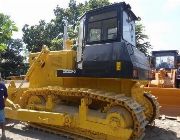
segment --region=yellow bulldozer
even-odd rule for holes
[[[151,60],[152,68],[152,79],[149,83],[147,88],[146,89],[150,90],[152,94],[156,96],[158,98],[158,102],[159,102],[161,106],[160,113],[165,115],[170,116],[176,117],[180,116],[180,56],[178,50],[164,50],[162,51],[152,51],[152,56]]]
[[[148,83],[149,73],[150,67],[147,59],[144,54],[139,51],[135,48],[135,22],[138,18],[131,10],[131,6],[123,2],[88,11],[80,19],[77,51],[72,50],[70,43],[65,42],[64,50],[56,51],[49,51],[45,46],[40,53],[32,53],[29,58],[30,63],[30,67],[26,75],[24,83],[16,83],[14,80],[7,84],[9,96],[5,110],[7,118],[28,122],[32,125],[39,127],[46,130],[47,128],[54,131],[59,131],[85,138],[96,140],[139,140],[143,138],[146,125],[151,124],[159,114],[159,105],[155,97],[144,90],[144,86]]]

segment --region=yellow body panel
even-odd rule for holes
[[[65,118],[67,117],[65,113],[56,113],[40,111],[31,110],[23,109],[13,110],[10,108],[6,107],[5,110],[5,115],[9,117],[7,118],[23,121],[29,121],[35,123],[40,123],[54,125],[64,126],[65,122]]]
[[[75,51],[71,50],[53,51],[51,52],[45,49],[40,53],[32,54],[29,59],[30,63],[31,64],[27,74],[26,73],[26,78],[29,82],[30,80],[30,87],[39,87],[51,85],[56,85],[57,83],[61,85],[62,85],[63,81],[61,80],[63,79],[57,78],[57,71],[58,69],[69,70],[73,70],[75,69],[76,55]]]

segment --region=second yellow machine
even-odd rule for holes
[[[65,49],[61,51],[50,51],[44,47],[40,53],[30,54],[30,67],[26,75],[26,80],[30,83],[22,85],[18,88],[13,81],[9,85],[8,89],[9,93],[9,99],[14,102],[5,109],[8,118],[29,122],[38,125],[43,128],[48,128],[83,137],[95,140],[99,139],[108,140],[138,140],[143,138],[146,125],[153,122],[159,113],[159,106],[154,96],[143,90],[149,75],[149,65],[145,56],[135,48],[135,21],[137,18],[129,5],[123,2],[93,10],[86,13],[80,19],[78,46],[77,51],[69,49]],[[13,103],[20,106],[15,108],[11,107]]]

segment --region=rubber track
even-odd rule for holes
[[[73,96],[83,98],[88,98],[101,101],[104,101],[110,104],[117,106],[121,106],[127,109],[130,113],[133,119],[134,124],[133,133],[130,139],[133,140],[139,140],[143,138],[144,136],[145,127],[147,124],[147,122],[143,111],[143,107],[138,104],[135,100],[130,97],[126,97],[125,95],[116,93],[114,92],[110,92],[92,89],[82,88],[69,88],[51,87],[48,87],[44,88],[35,88],[27,90],[22,96],[21,105],[25,107],[27,105],[29,97],[34,95],[41,96],[46,96],[50,95],[59,96]]]

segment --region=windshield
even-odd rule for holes
[[[156,68],[158,69],[163,68],[167,69],[172,68],[174,68],[174,56],[159,56],[161,57],[156,57]]]
[[[91,43],[94,42],[98,42],[102,41],[113,40],[117,39],[117,11],[110,11],[105,13],[92,16],[89,18],[88,29],[88,37],[87,42]]]

